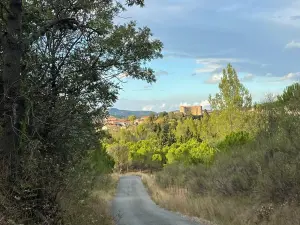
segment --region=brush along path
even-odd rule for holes
[[[124,176],[120,178],[120,179],[117,191],[117,194],[113,202],[113,214],[116,219],[118,225],[202,225],[198,223],[193,221],[188,218],[161,208],[154,203],[151,199],[142,183],[140,177],[136,176]]]

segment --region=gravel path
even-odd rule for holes
[[[117,194],[113,202],[112,208],[113,210],[113,214],[116,219],[118,225],[202,225],[200,224],[180,215],[166,210],[161,208],[154,203],[151,199],[142,183],[141,178],[137,176],[124,176],[120,178],[120,179],[117,191]]]

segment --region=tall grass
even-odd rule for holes
[[[85,182],[72,182],[72,184],[61,196],[60,201],[61,205],[64,210],[63,216],[64,224],[67,225],[93,225],[91,224],[100,225],[113,225],[113,219],[111,216],[110,207],[110,203],[113,197],[117,181],[117,176],[113,175],[102,175],[97,177],[95,181],[95,185],[92,190],[85,193],[86,189],[81,187]]]

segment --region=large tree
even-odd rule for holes
[[[223,70],[223,75],[221,80],[219,84],[219,88],[220,92],[215,95],[215,97],[209,96],[209,101],[211,105],[212,109],[220,110],[227,109],[232,109],[236,108],[239,109],[243,109],[251,107],[252,102],[252,98],[249,92],[245,87],[240,81],[237,74],[236,70],[233,68],[231,64],[228,64],[227,68]]]
[[[11,219],[17,223],[38,224],[51,221],[52,225],[60,222],[60,214],[57,196],[63,188],[66,173],[81,159],[87,150],[97,148],[99,136],[93,126],[94,117],[103,118],[106,113],[106,109],[116,101],[121,82],[118,75],[122,74],[149,82],[155,82],[154,71],[147,66],[147,62],[161,56],[162,42],[153,39],[150,29],[146,27],[137,28],[135,22],[129,21],[123,24],[115,24],[115,18],[124,11],[126,6],[137,4],[143,6],[143,0],[127,0],[125,5],[113,0],[31,0],[27,1],[15,0],[7,0],[0,3],[1,42],[0,75],[0,121],[2,128],[0,139],[0,156],[2,175],[0,180],[1,186],[0,195],[5,197],[6,204],[5,219]],[[10,208],[15,208],[15,213]]]
[[[221,80],[219,84],[219,91],[221,91],[214,96],[216,97],[209,96],[209,101],[211,106],[213,110],[217,110],[214,112],[220,114],[220,118],[225,122],[226,121],[229,123],[227,127],[229,128],[228,132],[232,132],[236,129],[240,130],[243,127],[234,127],[238,124],[243,124],[236,121],[241,121],[243,117],[244,113],[243,112],[251,107],[252,103],[252,98],[249,92],[245,87],[240,81],[237,74],[236,70],[232,66],[231,64],[228,64],[227,68],[223,70],[223,75]]]

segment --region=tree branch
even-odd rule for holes
[[[62,19],[58,19],[50,22],[44,26],[36,32],[31,35],[27,40],[27,42],[26,47],[28,47],[27,45],[30,45],[40,37],[42,36],[48,31],[52,28],[56,26],[60,26],[65,25],[66,27],[62,29],[70,29],[74,30],[81,29],[86,29],[90,30],[99,35],[103,35],[103,31],[101,31],[87,25],[81,24],[74,18],[64,18]]]
[[[7,7],[6,7],[4,3],[0,2],[0,8],[3,9],[8,13],[10,13],[10,12]]]
[[[77,25],[79,24],[77,20],[74,18],[63,18],[65,19],[60,19],[52,21],[44,26],[39,30],[31,35],[28,40],[30,44],[31,44],[41,36],[42,36],[48,31],[52,28],[59,25],[66,24],[69,26]]]

